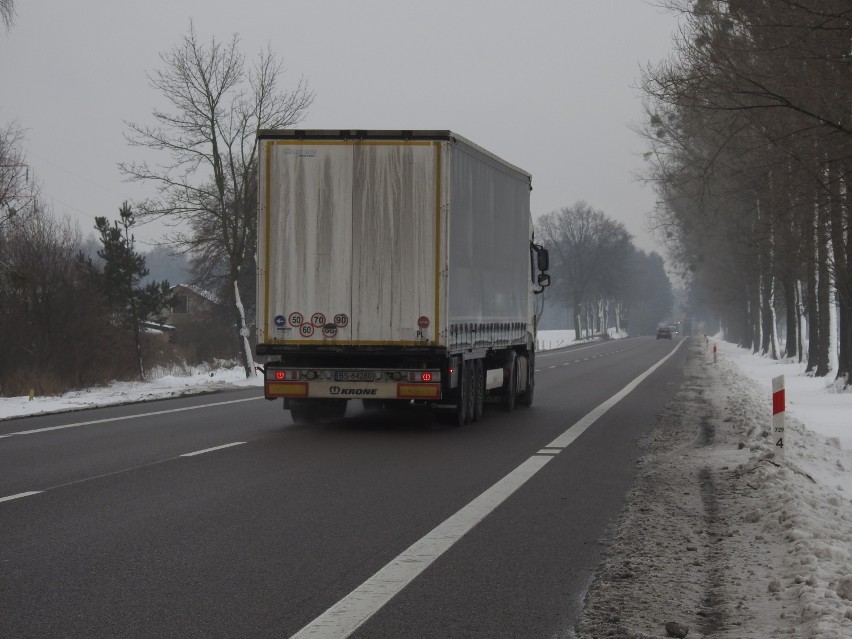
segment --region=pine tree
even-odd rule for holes
[[[120,219],[110,224],[106,217],[96,217],[95,226],[99,233],[103,248],[97,253],[104,260],[103,279],[104,290],[111,306],[115,323],[132,332],[135,347],[140,379],[144,380],[145,375],[142,352],[142,334],[145,322],[152,320],[162,322],[162,311],[171,304],[172,295],[168,281],[153,282],[142,287],[141,282],[149,273],[143,256],[135,251],[135,240],[130,230],[135,223],[133,211],[126,201],[119,210]]]

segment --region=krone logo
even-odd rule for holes
[[[338,386],[332,386],[328,388],[331,395],[356,396],[373,396],[377,395],[377,389],[373,388],[347,388],[343,389]]]

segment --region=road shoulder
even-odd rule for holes
[[[787,555],[788,545],[776,527],[764,525],[766,508],[760,476],[776,470],[761,433],[752,432],[752,418],[759,419],[761,407],[742,405],[743,398],[731,389],[738,381],[707,359],[697,339],[690,342],[683,385],[643,444],[645,452],[626,506],[612,530],[608,555],[587,595],[576,635],[583,638],[604,637],[639,639],[681,635],[688,628],[690,637],[776,636],[790,633],[800,612],[793,594],[779,586],[778,572]]]

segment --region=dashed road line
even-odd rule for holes
[[[183,457],[191,457],[244,444],[248,442],[234,442],[222,445],[188,453],[182,454],[176,457],[172,457],[155,461],[137,466],[121,469],[98,475],[83,478],[52,486],[36,491],[29,491],[20,493],[6,497],[0,497],[0,502],[3,502],[39,494],[49,491],[82,483],[138,470],[177,460]]]
[[[97,424],[135,419],[146,417],[201,409],[263,399],[261,396],[212,403],[195,406],[164,410],[132,415],[121,416],[55,426],[10,433],[1,437],[7,437],[36,434],[40,433]]]
[[[215,451],[244,444],[247,442],[235,442],[226,444],[201,450],[183,454],[179,457],[190,457],[199,455],[214,451]]]
[[[629,351],[641,345],[638,343],[627,347],[579,359],[574,360],[570,362],[565,362],[561,364],[552,365],[546,368],[535,369],[535,372],[541,372],[544,370],[550,370],[558,368],[560,366],[567,366],[572,364],[576,364],[595,359],[609,356]],[[562,354],[564,353],[552,352],[547,352],[536,356],[540,358]],[[601,344],[593,344],[595,345],[573,349],[569,352],[574,352],[603,345]]]
[[[0,498],[0,502],[4,502],[39,494],[44,491],[29,491],[27,492],[20,493],[13,495],[9,496]]]

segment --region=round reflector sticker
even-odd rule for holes
[[[430,325],[430,319],[426,316],[422,316],[418,318],[418,327],[421,329],[425,329],[429,327]]]

